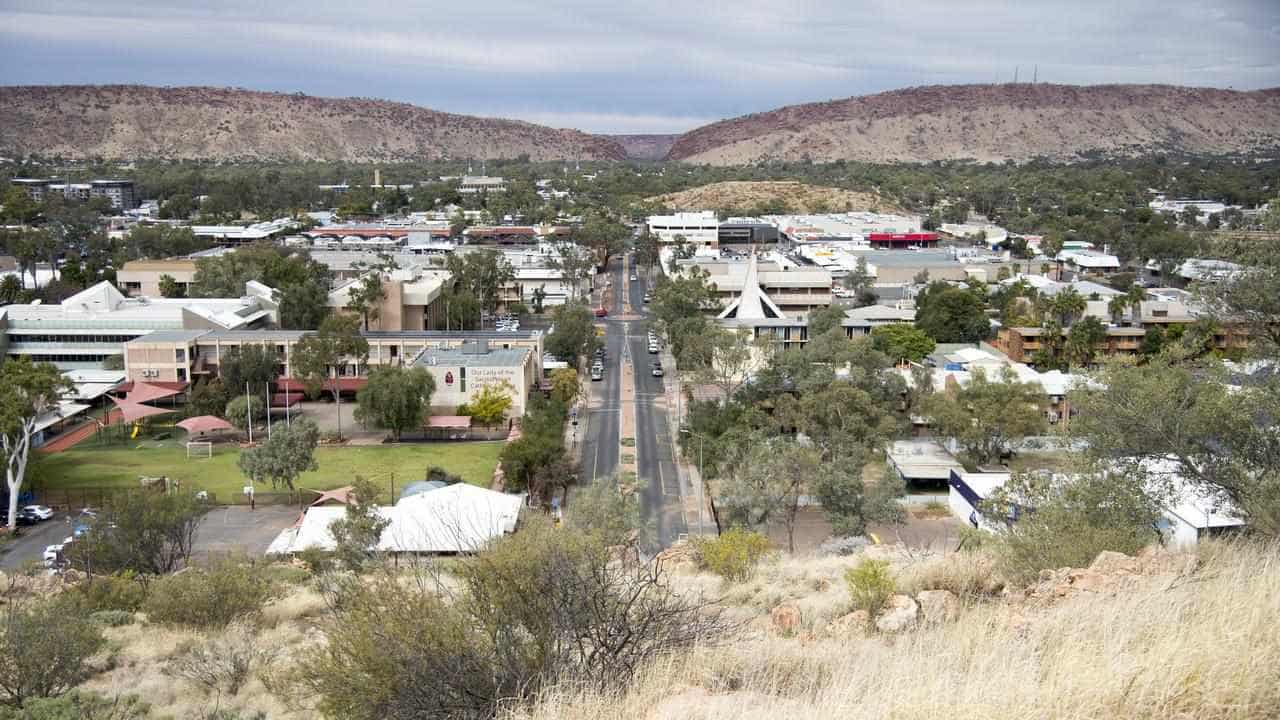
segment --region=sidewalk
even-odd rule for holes
[[[676,466],[686,527],[690,535],[699,534],[699,527],[704,532],[714,533],[714,524],[703,500],[700,504],[702,481],[696,455],[691,459],[685,458],[681,450],[680,428],[685,424],[686,403],[681,391],[684,373],[678,369],[669,347],[664,347],[662,354],[664,366],[677,368],[674,376],[675,382],[666,383],[664,387],[668,418],[668,425],[673,451],[673,461]]]

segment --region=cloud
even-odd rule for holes
[[[181,7],[157,0],[0,0],[0,82],[12,84],[129,82],[222,85],[340,96],[386,97],[448,111],[497,115],[592,130],[670,132],[720,118],[792,104],[925,84],[1007,81],[1037,72],[1041,81],[1073,83],[1155,82],[1250,89],[1280,85],[1280,4],[1270,0],[1224,0],[1210,6],[1189,0],[1078,0],[1072,3],[984,0],[867,0],[858,3],[810,0],[647,0],[455,3],[282,1],[267,3],[238,0]]]

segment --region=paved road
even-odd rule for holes
[[[608,305],[610,314],[606,321],[606,346],[605,379],[593,383],[587,411],[589,418],[583,441],[582,476],[584,483],[613,477],[618,467],[619,407],[621,392],[621,365],[624,343],[632,359],[635,371],[636,408],[637,478],[641,486],[642,512],[645,522],[653,522],[658,540],[664,548],[685,530],[677,471],[675,467],[664,397],[663,379],[651,376],[650,364],[656,357],[647,353],[647,309],[642,301],[646,286],[644,279],[629,285],[631,314],[642,319],[619,320],[617,316],[623,312],[622,291],[628,284],[624,276],[622,258],[611,261],[608,273],[615,290]]]
[[[655,523],[656,535],[662,547],[668,547],[679,535],[687,532],[683,510],[679,475],[675,465],[665,392],[666,377],[653,377],[650,365],[660,356],[647,353],[647,321],[632,322],[627,339],[630,352],[635,364],[638,475],[642,488],[642,510],[644,518]],[[647,284],[642,274],[641,280],[630,284],[632,311],[642,315],[648,320],[649,314],[642,300]]]

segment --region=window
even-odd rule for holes
[[[177,348],[175,351],[175,362],[180,363],[186,363],[186,348]]]
[[[187,372],[185,368],[180,368],[176,370],[177,374],[177,381],[186,381],[187,377]]]
[[[459,370],[460,388],[460,393],[467,393],[466,384],[466,366],[461,366]]]

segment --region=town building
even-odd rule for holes
[[[474,176],[466,175],[459,178],[458,191],[463,194],[487,193],[492,192],[504,192],[506,188],[506,182],[504,178],[491,176]]]
[[[297,223],[289,218],[281,218],[270,221],[252,224],[247,226],[231,225],[191,225],[191,232],[195,237],[210,240],[222,245],[234,246],[269,240],[298,228]]]
[[[714,286],[717,300],[726,308],[738,301],[745,292],[754,297],[763,295],[763,311],[768,318],[772,313],[778,317],[803,318],[814,309],[830,306],[832,299],[833,278],[827,270],[817,267],[801,266],[776,253],[768,253],[763,256],[752,253],[745,257],[737,256],[733,257],[698,255],[690,259],[676,261],[677,273],[694,268],[709,274],[708,282]]]
[[[370,346],[367,362],[356,364],[354,357],[331,369],[331,379],[324,389],[351,395],[365,385],[369,369],[389,365],[424,367],[432,374],[438,388],[433,397],[433,412],[453,412],[460,403],[468,402],[486,384],[507,382],[512,388],[511,418],[523,414],[530,393],[539,386],[542,373],[543,341],[542,332],[499,332],[374,331],[362,333]],[[123,343],[125,372],[129,380],[168,383],[185,383],[218,376],[221,361],[230,350],[248,345],[269,347],[277,356],[277,390],[300,391],[304,384],[295,378],[294,353],[299,342],[314,331],[260,330],[174,330],[154,333]]]
[[[415,264],[390,270],[359,270],[355,276],[334,286],[328,295],[327,305],[335,311],[348,312],[352,292],[361,287],[365,277],[375,273],[381,277],[382,297],[377,306],[368,312],[366,319],[368,330],[411,331],[444,329],[447,321],[446,303],[442,299],[451,281],[452,275],[447,270],[431,269]]]
[[[117,272],[116,282],[119,289],[129,296],[161,297],[160,282],[162,277],[167,276],[173,278],[184,295],[188,294],[195,277],[196,264],[194,259],[186,258],[160,260],[135,260],[124,263]]]
[[[112,209],[120,211],[132,210],[138,206],[135,190],[134,182],[130,180],[112,179],[99,179],[84,183],[68,183],[55,179],[33,178],[14,178],[9,181],[12,186],[23,187],[34,202],[41,202],[51,193],[59,193],[68,200],[85,201],[95,198],[104,198],[109,202]]]
[[[80,292],[57,304],[14,304],[0,308],[0,349],[6,357],[26,356],[35,361],[51,362],[63,369],[94,369],[123,354],[125,343],[155,332],[170,330],[224,330],[261,328],[278,322],[278,301],[274,290],[255,282],[247,283],[244,297],[225,299],[216,298],[178,299],[147,297],[128,298],[105,280]]]
[[[659,243],[668,244],[676,243],[680,237],[685,241],[696,245],[713,246],[719,242],[719,221],[714,211],[702,211],[700,212],[682,212],[671,215],[658,215],[647,217],[647,231],[657,238]]]

